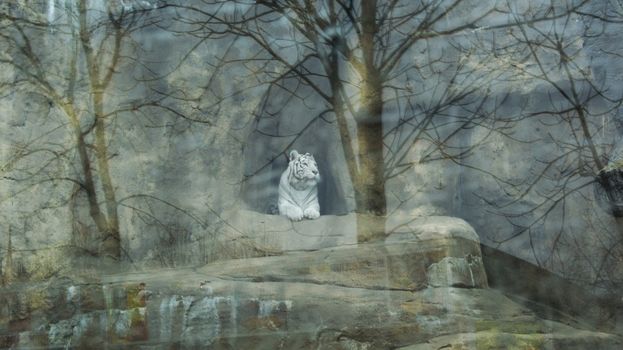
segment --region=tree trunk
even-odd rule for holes
[[[12,225],[8,224],[8,238],[6,258],[4,262],[5,264],[4,270],[2,276],[2,285],[8,285],[12,283],[13,277],[13,264],[12,255],[13,251],[12,242],[12,235],[11,226]]]
[[[358,161],[359,161],[357,174],[353,179],[355,191],[356,210],[358,214],[358,241],[364,241],[382,239],[385,235],[385,222],[386,208],[383,145],[383,127],[382,122],[383,104],[383,88],[381,72],[376,66],[375,57],[375,39],[378,29],[376,17],[377,13],[377,0],[362,2],[361,19],[361,40],[362,62],[358,70],[362,79],[360,90],[360,107],[355,116],[357,131]]]
[[[104,116],[104,91],[111,79],[119,53],[120,32],[117,30],[115,34],[115,46],[111,65],[104,78],[100,77],[100,63],[96,57],[98,53],[93,47],[91,40],[92,32],[88,24],[87,2],[83,0],[79,2],[79,22],[80,26],[79,35],[87,66],[93,105],[94,121],[94,152],[97,163],[97,171],[105,199],[104,203],[106,211],[106,221],[104,227],[98,226],[101,239],[100,254],[119,259],[121,255],[120,234],[117,205],[114,186],[110,173],[108,159],[108,148],[106,134],[106,124]]]
[[[349,172],[354,189],[357,218],[358,241],[362,242],[381,239],[385,236],[385,217],[387,210],[386,205],[383,148],[383,127],[382,123],[383,101],[383,91],[382,76],[374,61],[375,52],[374,39],[377,32],[376,13],[377,8],[376,1],[372,0],[362,3],[361,21],[362,25],[361,47],[362,51],[362,61],[354,65],[362,79],[360,90],[360,108],[355,114],[357,153],[355,152],[344,113],[344,105],[346,96],[342,95],[342,83],[339,74],[338,50],[334,47],[329,59],[327,70],[332,89],[332,102],[339,128],[343,148]]]
[[[109,172],[108,157],[105,134],[101,130],[98,134],[97,124],[96,124],[95,147],[95,153],[97,160],[97,173],[100,179],[104,193],[107,215],[102,212],[99,201],[93,172],[92,161],[88,153],[88,147],[83,135],[78,118],[74,110],[69,106],[65,104],[64,109],[70,120],[74,135],[83,177],[82,186],[86,193],[89,206],[89,214],[96,226],[101,238],[102,242],[100,250],[100,254],[111,256],[116,259],[120,258],[120,239],[116,200],[114,194],[113,187]],[[104,124],[99,126],[104,129]],[[102,162],[102,157],[106,158]]]
[[[362,106],[356,117],[358,154],[358,169],[353,180],[355,192],[356,211],[358,215],[358,242],[382,239],[385,235],[385,216],[387,211],[386,204],[385,189],[383,143],[382,109],[383,109],[382,88],[378,75],[363,82]]]
[[[64,109],[70,120],[75,137],[76,147],[78,151],[79,159],[82,171],[83,179],[82,186],[86,193],[89,206],[89,213],[100,232],[105,229],[107,225],[107,221],[99,206],[91,164],[91,161],[88,155],[87,145],[79,123],[78,118],[72,108],[66,105]]]
[[[359,159],[358,170],[353,180],[355,191],[355,199],[357,212],[362,213],[378,215],[386,215],[386,209],[385,186],[384,171],[383,142],[383,136],[382,123],[376,122],[374,123],[357,123],[357,130],[358,158]]]
[[[101,254],[110,256],[116,259],[121,257],[121,244],[117,204],[114,188],[114,184],[110,175],[110,170],[108,160],[108,149],[106,135],[106,127],[103,115],[103,92],[94,90],[93,95],[95,118],[95,152],[97,160],[98,173],[100,178],[102,189],[104,193],[107,216],[107,225],[105,230],[101,232],[102,240]]]

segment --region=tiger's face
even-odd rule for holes
[[[320,177],[316,161],[312,155],[308,153],[300,154],[296,151],[292,151],[290,154],[290,160],[289,165],[291,168],[292,174],[296,179],[300,180],[315,181],[315,182],[319,181]]]

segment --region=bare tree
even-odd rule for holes
[[[148,2],[92,2],[82,0],[74,2],[58,2],[25,4],[11,3],[3,6],[0,15],[0,46],[4,52],[0,56],[0,67],[13,75],[5,75],[1,84],[14,90],[4,96],[36,106],[37,110],[17,110],[14,119],[17,124],[28,122],[39,127],[30,129],[30,134],[13,140],[12,148],[2,170],[3,181],[10,181],[14,190],[11,196],[15,197],[36,189],[42,190],[59,189],[59,195],[52,205],[49,198],[43,198],[42,208],[50,205],[65,206],[81,194],[85,196],[88,207],[88,215],[93,223],[75,229],[75,234],[95,226],[99,236],[95,254],[110,256],[117,259],[121,257],[119,206],[132,199],[149,197],[136,195],[121,199],[117,198],[118,186],[111,171],[111,163],[121,150],[114,146],[116,134],[120,132],[119,119],[123,116],[141,117],[140,111],[150,108],[175,114],[174,110],[164,102],[166,96],[148,92],[141,101],[123,99],[123,95],[142,82],[120,74],[130,65],[144,67],[140,60],[141,47],[134,34],[158,24],[161,18],[152,14],[156,6]]]
[[[620,150],[615,146],[622,132],[617,126],[623,94],[619,89],[613,88],[612,76],[604,73],[605,68],[592,61],[590,49],[596,50],[595,43],[620,30],[622,8],[613,2],[605,2],[598,6],[586,2],[574,8],[564,2],[550,1],[549,3],[530,7],[521,12],[509,5],[508,11],[516,25],[503,32],[493,31],[481,34],[475,45],[487,52],[492,52],[496,58],[492,63],[483,65],[483,69],[499,70],[500,65],[509,69],[500,79],[520,87],[517,94],[524,94],[524,102],[516,106],[514,133],[523,135],[506,141],[511,149],[534,152],[534,159],[529,168],[519,172],[519,177],[495,179],[499,187],[496,193],[505,195],[494,197],[489,192],[477,195],[494,208],[494,212],[506,220],[512,229],[507,233],[492,232],[486,236],[494,243],[504,246],[514,240],[528,242],[534,261],[538,264],[589,284],[615,290],[614,285],[621,282],[616,271],[620,271],[623,236],[623,224],[621,216]],[[527,20],[531,14],[544,11],[552,17],[548,22],[532,23]],[[620,61],[620,52],[596,52],[607,57],[610,64]],[[605,213],[595,205],[599,202],[604,207]],[[495,170],[479,168],[490,173]],[[522,143],[530,146],[517,146]]]
[[[503,1],[485,3],[465,0],[443,1],[230,1],[204,0],[180,6],[188,10],[180,17],[191,27],[190,34],[200,37],[228,35],[250,41],[256,45],[242,57],[223,59],[223,63],[237,64],[244,63],[257,79],[270,86],[267,90],[267,99],[284,94],[305,103],[304,88],[312,92],[326,108],[318,117],[323,118],[330,112],[335,118],[351,181],[355,190],[355,203],[359,221],[359,240],[364,241],[384,231],[383,216],[388,213],[385,186],[387,180],[403,173],[418,163],[440,159],[462,159],[470,154],[475,145],[466,147],[459,140],[473,128],[484,128],[492,132],[503,132],[511,121],[495,116],[496,97],[491,98],[488,88],[501,71],[487,72],[467,63],[475,52],[474,47],[464,44],[478,32],[546,22],[564,15],[552,12],[528,12],[519,23],[507,9],[510,5]],[[413,160],[413,148],[422,143],[429,144],[428,150],[418,159]],[[586,1],[569,2],[566,11],[572,11]],[[274,114],[260,106],[257,116]],[[480,52],[478,59],[488,59]]]

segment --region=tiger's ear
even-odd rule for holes
[[[295,150],[292,150],[290,153],[289,160],[292,161],[299,157],[299,153]]]

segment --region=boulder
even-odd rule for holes
[[[411,233],[403,232],[392,233],[382,242],[360,244],[354,243],[307,252],[290,253],[280,256],[233,260],[208,265],[199,269],[202,273],[226,279],[249,280],[260,282],[272,281],[287,282],[305,282],[319,284],[331,284],[350,287],[403,290],[419,290],[431,285],[435,287],[452,286],[463,281],[465,286],[487,288],[487,281],[482,262],[478,237],[471,226],[461,219],[445,217],[432,217],[414,221],[422,226]],[[454,277],[443,280],[440,275],[452,273]],[[446,270],[440,271],[442,266],[455,266]],[[452,258],[452,265],[443,258]],[[288,230],[291,235],[299,234]],[[278,237],[282,237],[282,233],[277,233]]]
[[[262,250],[276,253],[294,251],[307,251],[339,246],[357,244],[356,219],[355,214],[351,214],[339,216],[335,215],[324,215],[314,220],[305,220],[294,222],[283,216],[265,214],[249,210],[236,210],[227,216],[228,223],[226,233],[228,237],[243,237]]]

